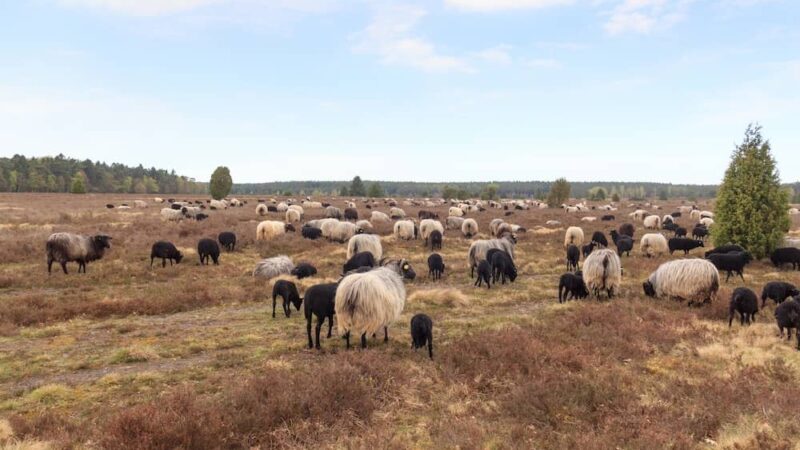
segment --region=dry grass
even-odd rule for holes
[[[205,222],[163,223],[156,207],[128,212],[105,210],[105,203],[131,202],[136,196],[0,194],[0,448],[568,448],[798,448],[800,425],[795,420],[800,358],[792,343],[778,340],[770,304],[751,327],[727,326],[727,299],[741,279],[724,285],[716,304],[700,308],[642,296],[641,280],[668,258],[623,257],[624,280],[620,297],[610,302],[590,300],[556,304],[556,284],[564,269],[562,240],[565,227],[581,225],[586,235],[620,225],[630,208],[615,212],[619,221],[586,223],[559,210],[516,211],[507,217],[497,210],[473,215],[484,234],[494,216],[527,228],[517,247],[518,280],[512,284],[475,289],[467,273],[466,252],[470,242],[454,230],[447,231],[441,252],[448,269],[441,282],[427,278],[427,251],[420,241],[400,241],[390,237],[391,226],[378,226],[386,256],[409,258],[419,277],[407,285],[409,297],[402,318],[389,328],[390,342],[370,338],[368,351],[346,350],[339,336],[323,341],[321,352],[307,350],[303,314],[271,318],[271,282],[250,276],[256,260],[281,254],[316,265],[319,275],[296,282],[301,295],[313,284],[337,280],[345,257],[345,245],[301,239],[298,232],[268,243],[255,243],[254,201],[242,208],[213,212]],[[43,243],[53,230],[113,235],[112,249],[103,260],[90,263],[86,274],[45,273]],[[220,266],[200,267],[194,248],[201,237],[214,237],[225,229],[238,234],[237,251],[222,254]],[[434,361],[409,349],[408,320],[421,311],[434,318]],[[764,261],[748,266],[745,285],[758,291],[765,282],[778,279],[800,284],[800,272],[777,271]],[[186,255],[184,264],[149,268],[149,248],[158,238],[174,242]],[[307,219],[320,218],[322,210],[306,210]],[[557,227],[542,227],[548,219],[563,222]],[[403,207],[413,217],[419,208]],[[446,206],[434,209],[445,218]]]

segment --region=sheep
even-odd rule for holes
[[[196,218],[196,215],[201,213],[201,208],[197,207],[187,206],[183,206],[180,210],[185,217],[190,218]]]
[[[301,213],[295,209],[288,209],[285,213],[285,219],[286,223],[299,223],[301,220]]]
[[[561,222],[557,220],[548,220],[545,224],[548,226],[556,226],[561,225]]]
[[[664,215],[661,221],[662,221],[662,226],[668,224],[674,223],[674,219],[672,215]]]
[[[280,279],[275,282],[272,292],[273,308],[272,313],[272,317],[275,318],[276,300],[279,295],[282,299],[282,302],[285,315],[288,319],[290,316],[290,303],[294,305],[297,311],[299,311],[302,301],[297,290],[295,283],[287,280]]]
[[[291,211],[292,210],[296,211],[299,215],[301,221],[304,216],[304,209],[299,205],[295,205],[293,204],[288,207],[287,211]]]
[[[322,236],[330,240],[332,238],[334,230],[340,222],[340,221],[336,219],[327,218],[325,219],[321,219],[317,221],[311,221],[305,224],[318,227],[322,230]]]
[[[608,243],[607,239],[605,235],[602,231],[595,231],[593,234],[590,242],[591,242],[603,248],[608,247]]]
[[[388,269],[392,270],[398,274],[404,279],[411,280],[415,279],[416,274],[411,265],[409,261],[405,259],[384,259],[380,261],[379,265]]]
[[[581,252],[585,258],[591,254],[594,249],[596,245],[592,242],[589,242],[591,243],[582,246],[581,248]]]
[[[366,232],[370,232],[374,229],[373,225],[370,221],[361,219],[363,220],[360,220],[356,221],[355,225],[359,228],[360,228]]]
[[[622,272],[620,259],[616,253],[609,249],[598,249],[590,254],[584,261],[583,273],[583,277],[589,291],[599,298],[601,291],[605,291],[610,299],[614,294],[618,289],[620,285]]]
[[[304,208],[309,209],[321,209],[323,206],[321,202],[319,202],[306,200],[301,203]]]
[[[166,260],[169,259],[171,266],[175,261],[175,264],[179,264],[183,257],[182,253],[170,242],[164,241],[158,241],[151,247],[151,263],[150,267],[152,267],[155,258],[162,258],[162,267],[166,267]]]
[[[419,229],[414,221],[408,220],[400,220],[395,223],[393,231],[394,235],[399,239],[407,240],[418,239]]]
[[[669,248],[668,243],[665,237],[658,233],[650,233],[643,235],[640,241],[641,253],[648,257],[659,256],[667,252]]]
[[[353,207],[349,207],[344,210],[344,219],[350,221],[354,221],[354,222],[358,220],[358,213],[357,209]]]
[[[391,221],[390,217],[386,214],[382,212],[378,211],[373,211],[371,212],[370,221],[374,224],[376,224],[376,222],[381,223],[390,223]]]
[[[780,304],[788,298],[800,295],[800,291],[791,283],[779,281],[770,281],[763,287],[761,296],[762,302],[761,307],[764,308],[767,298],[774,300],[776,304]]]
[[[160,216],[162,220],[171,221],[180,221],[185,217],[182,211],[169,208],[162,208],[160,212]]]
[[[437,249],[441,250],[442,246],[443,236],[439,230],[435,230],[430,233],[429,239],[431,250]]]
[[[419,233],[421,237],[425,242],[426,246],[429,240],[430,234],[434,231],[439,231],[440,233],[444,233],[444,228],[441,222],[437,220],[431,219],[422,219],[419,224]]]
[[[787,328],[787,340],[791,340],[791,332],[793,327],[796,331],[797,342],[797,349],[800,350],[800,301],[796,298],[778,305],[774,313],[780,332],[780,337],[783,338],[784,329]]]
[[[297,277],[297,279],[301,279],[310,277],[317,274],[317,269],[312,265],[308,263],[300,263],[290,271],[290,275]]]
[[[695,239],[700,239],[704,240],[708,235],[709,234],[708,229],[704,226],[700,225],[702,226],[697,226],[693,228],[692,237]]]
[[[572,244],[578,246],[582,245],[584,240],[584,235],[583,230],[579,227],[571,226],[566,230],[565,234],[564,243],[564,247],[567,247]]]
[[[208,238],[203,238],[198,241],[197,250],[201,265],[207,265],[211,259],[214,265],[219,265],[219,260],[220,250],[219,246],[215,240]]]
[[[410,326],[412,341],[412,347],[415,351],[419,348],[423,348],[427,345],[430,360],[433,360],[433,341],[432,330],[433,324],[431,318],[424,314],[417,314],[411,318]]]
[[[514,245],[516,241],[512,235],[501,238],[488,240],[476,240],[470,245],[468,253],[468,264],[470,267],[471,278],[474,276],[474,270],[478,265],[480,261],[486,259],[487,252],[491,249],[499,249],[507,252],[514,259]]]
[[[320,349],[320,334],[321,328],[326,318],[328,319],[329,328],[327,338],[330,338],[332,334],[333,316],[335,313],[335,299],[338,286],[338,283],[327,283],[310,286],[306,291],[303,299],[304,305],[304,314],[307,324],[308,348],[310,349],[315,347],[311,334],[312,315],[317,317],[316,334],[316,349]]]
[[[71,233],[62,232],[51,234],[46,241],[46,246],[48,273],[51,273],[52,265],[55,260],[61,265],[64,274],[68,274],[66,263],[74,261],[79,264],[78,273],[82,270],[86,274],[86,263],[100,259],[105,255],[105,250],[110,248],[110,243],[111,237],[106,235],[83,236]]]
[[[686,237],[687,235],[687,229],[683,227],[677,227],[673,230],[674,232],[674,237]]]
[[[341,209],[337,207],[333,206],[328,206],[325,210],[325,217],[328,218],[333,218],[338,220],[342,220],[344,217],[344,215]]]
[[[690,251],[696,248],[700,248],[704,247],[704,242],[701,240],[696,240],[685,238],[671,238],[668,242],[668,248],[671,255],[675,250],[679,250],[684,251],[684,255],[688,255]]]
[[[453,216],[448,216],[446,219],[446,229],[456,229],[460,230],[465,219],[463,217]]]
[[[687,300],[691,306],[694,302],[702,300],[702,303],[708,303],[715,299],[720,285],[720,276],[716,268],[711,262],[701,259],[681,259],[667,262],[659,266],[648,278],[643,284],[644,293],[651,297],[672,297]]]
[[[497,236],[497,231],[500,226],[500,225],[504,223],[504,220],[500,218],[495,218],[490,222],[489,226],[491,235],[493,236]]]
[[[260,216],[264,216],[268,214],[269,211],[267,205],[263,204],[258,204],[255,209],[255,213]]]
[[[558,295],[559,299],[559,303],[563,303],[568,300],[567,295],[569,295],[569,299],[577,298],[580,299],[588,297],[589,293],[582,276],[581,272],[572,273],[569,272],[562,274],[559,280]]]
[[[620,225],[618,229],[618,233],[621,235],[625,235],[631,237],[629,238],[634,238],[635,228],[636,227],[632,224],[628,223],[623,223],[625,224]]]
[[[134,208],[147,208],[148,206],[148,205],[145,201],[141,200],[134,200]]]
[[[155,203],[163,203],[164,201],[164,199],[159,197],[152,198]]]
[[[383,252],[381,242],[378,236],[366,234],[358,234],[351,237],[348,242],[347,255],[347,259],[351,258],[356,254],[362,252],[370,252],[373,256],[375,261],[379,260],[383,257]]]
[[[587,217],[582,217],[580,220],[583,222],[592,222],[596,221],[597,218],[592,216],[585,216]]]
[[[270,279],[283,274],[290,274],[294,267],[292,260],[287,255],[280,255],[275,257],[263,259],[257,263],[252,273],[253,277],[258,277]]]
[[[376,261],[373,254],[368,251],[365,251],[356,253],[349,258],[344,265],[342,273],[345,274],[352,271],[357,270],[363,267],[367,267],[371,268],[376,266]]]
[[[711,227],[714,223],[714,220],[710,218],[703,218],[698,222],[707,228]]]
[[[634,244],[633,240],[630,236],[618,234],[616,230],[612,230],[611,232],[612,239],[614,243],[617,248],[617,252],[620,257],[625,253],[630,257],[630,252],[633,248]]]
[[[645,229],[656,230],[661,229],[661,217],[655,215],[651,215],[644,218],[643,223]]]
[[[458,207],[450,207],[448,211],[448,215],[451,216],[457,217],[461,217],[465,215],[464,210]]]
[[[490,289],[491,283],[491,277],[492,273],[491,264],[486,260],[481,260],[477,267],[477,278],[474,284],[475,287],[480,287],[483,282],[485,282],[487,286],[487,289]]]
[[[384,341],[388,341],[388,326],[400,316],[404,308],[406,297],[406,292],[401,277],[392,269],[385,267],[380,267],[364,273],[356,273],[343,278],[336,289],[335,304],[335,313],[338,318],[337,325],[339,332],[345,336],[347,349],[350,347],[350,337],[353,333],[361,336],[361,347],[366,349],[366,335],[375,333],[382,328],[385,334]]]
[[[209,204],[209,208],[213,210],[218,210],[227,209],[228,205],[225,201],[219,200],[211,200]]]
[[[461,229],[463,234],[466,238],[470,238],[478,233],[479,230],[477,222],[473,218],[468,218],[463,221]]]
[[[256,241],[266,241],[282,235],[288,232],[295,232],[295,227],[291,224],[278,221],[263,221],[258,224],[256,232]]]
[[[229,231],[225,231],[218,234],[218,240],[222,247],[229,251],[234,251],[235,246],[236,242],[236,236],[233,232]]]
[[[791,215],[796,215],[800,214],[800,210],[797,208],[793,207],[788,210],[788,213]]]
[[[615,220],[615,216],[613,215],[603,215],[600,220],[603,221],[613,221]]]
[[[508,277],[509,281],[513,283],[517,276],[517,270],[511,257],[505,251],[497,251],[492,256],[490,261],[489,261],[492,267],[492,280],[495,285],[499,277],[504,285],[507,277]]]
[[[745,281],[743,275],[744,268],[752,259],[752,255],[748,252],[732,252],[730,253],[709,255],[706,259],[710,261],[719,271],[726,271],[726,283],[734,272],[742,278],[742,281]]]
[[[418,217],[420,220],[427,219],[433,219],[438,220],[439,218],[439,214],[431,211],[424,210],[420,210],[418,213]]]
[[[709,211],[701,211],[699,215],[699,217],[701,220],[705,218],[709,218],[713,219],[715,215],[714,214],[713,212]]]
[[[575,245],[571,244],[567,247],[566,254],[566,262],[567,270],[578,270],[578,265],[580,258],[580,249]]]
[[[755,315],[758,311],[758,303],[756,295],[751,289],[744,287],[739,287],[734,290],[731,296],[729,307],[729,327],[731,327],[735,313],[739,313],[741,325],[749,324],[755,320]]]
[[[407,217],[405,211],[400,208],[396,207],[392,207],[390,210],[389,216],[393,219],[399,219]]]
[[[770,255],[770,259],[774,266],[780,268],[782,265],[792,263],[792,269],[800,270],[800,249],[792,247],[776,248]]]
[[[643,220],[648,216],[648,212],[646,210],[638,209],[637,210],[629,214],[630,217],[633,217],[634,220]]]
[[[287,203],[283,202],[280,202],[275,206],[276,210],[276,212],[283,212],[287,211],[289,207]]]
[[[318,228],[306,226],[301,227],[301,234],[303,238],[313,240],[317,239],[322,236],[322,230]]]
[[[519,233],[524,233],[528,232],[526,228],[516,224],[510,224],[510,230],[510,232],[514,234]],[[503,224],[499,227],[498,231],[498,235],[502,235],[505,230],[506,226],[509,225],[509,224]]]
[[[115,207],[115,205],[113,204],[106,204],[106,208],[109,209],[114,209]]]
[[[429,276],[435,281],[440,279],[445,270],[445,265],[441,256],[437,253],[434,253],[429,256],[427,260],[429,271]]]
[[[330,231],[328,237],[331,241],[342,243],[346,242],[354,236],[362,233],[365,231],[352,223],[348,222],[336,222],[330,227]],[[325,233],[325,229],[323,227],[323,234]]]
[[[271,205],[267,205],[267,212],[278,212],[278,210],[276,206]]]

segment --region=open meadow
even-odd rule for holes
[[[722,448],[799,449],[800,354],[793,341],[779,340],[771,301],[750,327],[728,326],[728,300],[733,289],[745,285],[760,295],[763,284],[778,279],[800,285],[800,271],[778,270],[767,260],[753,262],[745,269],[745,282],[738,278],[723,282],[716,302],[700,307],[644,296],[641,284],[660,263],[683,256],[642,257],[637,244],[644,227],[627,216],[634,208],[619,207],[612,222],[581,222],[580,217],[607,214],[598,210],[568,215],[563,209],[497,210],[469,213],[480,225],[478,238],[489,238],[489,221],[499,217],[526,228],[514,249],[519,276],[514,283],[473,288],[466,259],[470,240],[456,230],[446,230],[441,254],[447,267],[444,277],[436,283],[429,278],[426,261],[430,251],[421,240],[402,241],[391,235],[391,225],[376,226],[386,256],[409,259],[418,277],[405,283],[408,295],[402,317],[389,328],[389,341],[369,338],[367,350],[346,347],[336,329],[320,350],[308,350],[303,307],[286,319],[278,302],[276,318],[272,317],[271,282],[251,276],[259,259],[286,254],[296,263],[309,262],[318,268],[317,276],[295,281],[302,295],[310,285],[338,280],[346,257],[346,244],[303,239],[299,230],[268,242],[255,242],[256,227],[260,220],[284,220],[284,213],[255,214],[256,196],[240,196],[246,206],[210,212],[207,221],[162,222],[159,205],[147,197],[149,207],[121,210],[104,207],[145,197],[107,194],[0,194],[0,447],[27,448],[191,449],[306,447],[339,448],[579,448],[583,449]],[[558,278],[566,271],[563,242],[566,227],[580,225],[588,239],[595,230],[610,231],[625,222],[635,222],[637,243],[630,256],[623,256],[622,294],[611,300],[593,298],[557,303]],[[52,232],[111,235],[111,247],[102,260],[90,262],[84,275],[73,262],[65,276],[56,263],[48,276],[44,243]],[[234,231],[239,239],[234,252],[222,252],[219,265],[199,266],[197,241],[224,231]],[[409,319],[422,311],[434,321],[434,359],[410,348]],[[150,246],[157,240],[171,241],[186,255],[182,264],[150,267]],[[419,209],[436,211],[444,223],[450,205],[427,207],[405,206],[405,212],[416,219]],[[671,200],[652,213],[667,215],[682,203]],[[323,209],[306,209],[304,221],[323,217]],[[343,198],[314,199],[345,209]],[[370,209],[357,199],[360,218],[369,218]],[[701,258],[710,244],[689,254]],[[687,227],[695,222],[684,216],[677,223]],[[796,235],[800,222],[795,214],[792,227]],[[560,220],[560,225],[544,226],[548,220]]]

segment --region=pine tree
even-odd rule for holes
[[[715,224],[712,228],[712,234],[715,245],[735,243],[747,248],[756,258],[761,258],[769,254],[779,245],[790,225],[788,213],[788,196],[786,191],[781,188],[779,176],[769,143],[762,138],[760,125],[749,125],[746,131],[743,142],[734,150],[719,193],[715,210]]]
[[[366,196],[366,190],[360,176],[355,176],[352,181],[349,191],[350,196],[358,197],[362,197]]]
[[[81,172],[76,172],[72,179],[71,184],[71,188],[70,192],[74,194],[85,194],[87,189],[86,188],[85,176]]]
[[[212,197],[217,200],[220,200],[226,197],[230,192],[233,184],[229,169],[223,165],[216,168],[211,177],[209,185],[209,192]]]
[[[560,205],[565,203],[569,200],[571,189],[569,182],[564,178],[559,178],[552,183],[548,194],[547,201],[549,207],[559,207]]]
[[[376,198],[383,197],[384,195],[384,191],[380,184],[376,182],[373,182],[370,186],[368,193],[369,198]]]

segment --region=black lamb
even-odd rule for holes
[[[758,301],[756,294],[750,288],[740,287],[734,290],[731,297],[729,308],[729,327],[731,326],[735,313],[739,313],[741,325],[749,324],[756,319],[754,317],[758,310]]]
[[[602,231],[595,231],[592,236],[591,241],[591,243],[593,243],[598,246],[604,248],[608,247],[608,241],[605,235]]]
[[[800,295],[800,291],[791,283],[780,281],[770,281],[763,287],[761,296],[762,302],[762,309],[765,305],[766,299],[770,299],[775,300],[776,304],[780,304],[790,297],[794,297]]]
[[[668,244],[669,250],[671,255],[676,250],[684,251],[684,255],[688,255],[690,251],[696,248],[704,247],[704,241],[685,238],[676,238],[678,237],[669,239]]]
[[[214,265],[218,265],[219,263],[220,248],[216,241],[208,238],[202,238],[198,243],[197,249],[200,260],[201,265],[207,265],[210,259],[213,261]]]
[[[566,252],[567,270],[577,270],[580,257],[580,250],[574,244],[570,244],[567,249]]]
[[[567,302],[568,298],[567,299],[568,294],[570,299],[576,298],[580,299],[588,297],[589,293],[585,283],[582,277],[582,272],[569,273],[569,272],[564,274],[560,277],[558,291],[559,299],[559,303]]]
[[[284,312],[287,318],[290,317],[290,303],[294,305],[297,311],[299,311],[302,300],[300,297],[295,284],[290,281],[281,279],[275,282],[272,292],[273,306],[272,317],[275,318],[276,300],[279,295],[282,299]]]
[[[706,259],[713,263],[718,270],[722,271],[726,271],[726,283],[734,272],[737,274],[744,280],[743,274],[744,268],[752,259],[752,255],[748,252],[731,252],[733,253],[719,254],[715,254],[709,255]]]
[[[771,253],[770,258],[771,262],[777,267],[780,267],[785,264],[792,264],[792,269],[800,270],[800,249],[799,249],[793,247],[777,248]]]
[[[344,219],[348,221],[357,221],[358,219],[358,213],[356,208],[346,208],[344,211]]]
[[[312,315],[317,317],[316,332],[316,348],[320,350],[320,331],[326,317],[328,320],[329,328],[327,336],[329,339],[332,334],[332,323],[335,312],[335,299],[338,283],[327,283],[312,286],[307,290],[303,299],[304,305],[304,313],[307,323],[308,348],[314,348],[314,342],[311,335]]]
[[[701,226],[697,226],[693,229],[692,236],[695,239],[701,239],[703,240],[708,236],[709,232],[707,228]]]
[[[317,269],[312,265],[308,263],[298,263],[295,267],[290,273],[295,276],[299,279],[307,278],[317,274]]]
[[[686,237],[688,232],[686,228],[682,227],[678,227],[674,230],[675,236],[676,237]]]
[[[783,338],[783,334],[785,327],[787,330],[787,340],[791,340],[791,331],[793,327],[796,331],[796,336],[798,341],[797,345],[797,349],[800,350],[800,323],[800,299],[796,298],[782,303],[775,309],[775,318],[780,331],[780,337]]]
[[[424,314],[417,314],[411,318],[410,326],[412,341],[412,347],[415,351],[419,348],[423,348],[427,345],[430,360],[433,359],[432,345],[432,330],[433,324],[431,318]]]
[[[430,233],[429,238],[430,243],[431,247],[431,250],[438,249],[442,249],[442,238],[443,240],[442,234],[439,230],[435,230]]]
[[[492,270],[492,282],[496,284],[499,277],[502,284],[505,284],[507,277],[512,284],[517,276],[517,270],[511,257],[506,251],[501,251],[493,254],[491,262]]]
[[[427,261],[429,269],[429,276],[435,281],[440,279],[445,270],[445,265],[441,256],[437,253],[434,253],[429,256]]]
[[[595,248],[596,244],[592,242],[589,242],[591,243],[582,246],[582,253],[584,257],[585,258],[589,256]]]
[[[485,282],[487,286],[487,289],[490,289],[491,284],[492,269],[490,264],[487,260],[483,260],[479,262],[477,269],[478,273],[474,286],[479,287],[481,286],[482,282]]]
[[[604,215],[601,217],[601,221],[613,221],[615,220],[615,216],[613,215]]]
[[[234,251],[236,242],[236,236],[234,232],[229,231],[226,231],[219,233],[218,238],[219,243],[228,251]]]
[[[171,242],[163,241],[159,241],[154,243],[151,250],[151,268],[155,258],[162,258],[162,267],[166,267],[166,261],[169,260],[171,266],[173,263],[179,264],[183,257],[182,253]]]
[[[346,274],[351,271],[358,269],[362,267],[369,267],[371,268],[377,266],[373,254],[370,252],[366,251],[357,253],[350,258],[343,266],[343,274]]]
[[[625,223],[621,225],[620,225],[618,229],[619,235],[626,235],[632,238],[634,237],[635,229],[634,225],[629,223]]]
[[[738,245],[734,244],[728,244],[720,246],[705,252],[705,258],[713,254],[722,254],[734,252],[744,252],[747,250],[742,247]]]
[[[301,230],[301,234],[303,238],[314,240],[319,239],[322,235],[322,230],[314,227],[304,226]]]

